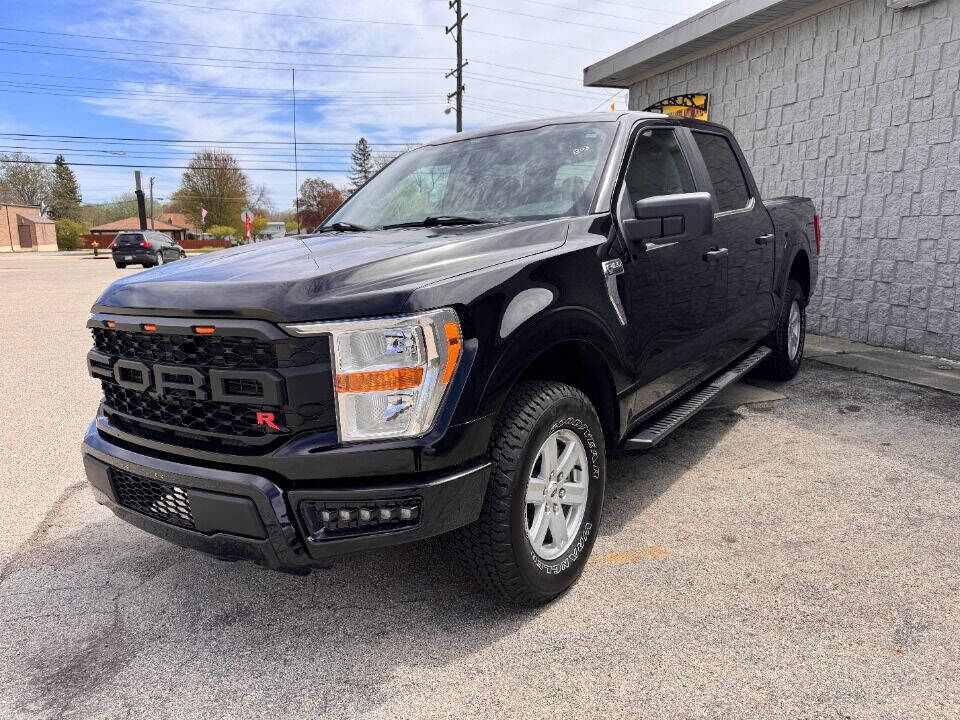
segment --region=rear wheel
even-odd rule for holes
[[[162,265],[165,261],[164,257],[162,252],[158,252],[156,255],[156,260],[155,264],[158,265]]]
[[[789,380],[795,376],[802,362],[805,342],[807,300],[799,283],[791,277],[787,284],[776,327],[767,340],[767,345],[774,351],[759,368],[760,374],[764,377],[775,380]]]
[[[125,269],[126,267],[126,265],[122,263],[115,263],[116,268],[121,269]]]
[[[491,445],[492,472],[479,520],[451,534],[451,542],[464,568],[474,575],[484,589],[515,605],[530,606],[546,603],[569,588],[582,572],[598,532],[605,484],[605,450],[602,430],[596,412],[588,399],[578,389],[556,382],[529,382],[518,387],[507,400],[497,422]]]

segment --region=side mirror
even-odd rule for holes
[[[711,195],[706,192],[699,192],[648,197],[636,202],[635,207],[636,219],[624,219],[623,226],[630,252],[636,254],[638,250],[642,252],[642,248],[635,248],[634,244],[650,239],[667,239],[673,241],[679,241],[702,236],[712,233],[714,209]]]

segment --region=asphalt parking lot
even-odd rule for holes
[[[960,718],[960,397],[810,362],[795,381],[782,386],[750,382],[785,396],[746,394],[759,402],[715,408],[698,416],[653,453],[612,459],[603,526],[588,569],[573,590],[549,606],[528,613],[505,609],[485,597],[446,559],[438,541],[345,558],[306,578],[281,575],[246,564],[228,564],[173,546],[122,523],[95,503],[84,483],[78,443],[101,394],[83,365],[90,338],[83,322],[99,290],[120,274],[107,259],[1,255],[0,402],[0,718],[522,717],[781,718]]]

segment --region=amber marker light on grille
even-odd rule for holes
[[[194,326],[193,329],[194,333],[200,335],[211,335],[215,333],[215,326]]]
[[[141,326],[143,331],[148,332],[156,332],[157,328],[158,327],[154,324],[144,324]]]
[[[111,320],[108,320],[104,322],[104,323],[107,328],[112,329],[116,328],[116,322]]]
[[[335,378],[335,390],[340,393],[352,393],[394,391],[418,388],[423,380],[424,371],[422,367],[414,367],[412,368],[405,368],[337,374]]]
[[[458,363],[461,351],[461,340],[459,327],[457,323],[446,323],[444,328],[448,349],[446,363],[442,378],[443,385],[449,383]]]

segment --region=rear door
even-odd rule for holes
[[[719,131],[691,129],[693,138],[699,148],[715,201],[714,243],[729,250],[726,300],[727,338],[731,353],[736,353],[744,346],[762,338],[768,333],[774,309],[773,289],[776,240],[774,226],[768,212],[762,203],[742,157],[729,138]]]
[[[624,264],[624,284],[629,333],[633,341],[635,373],[640,385],[632,402],[632,415],[636,415],[714,367],[715,333],[724,326],[726,285],[726,258],[706,255],[713,249],[712,235],[680,241],[654,240],[646,241],[644,252]],[[634,140],[624,180],[624,189],[630,205],[643,198],[701,191],[689,159],[696,152],[684,130],[675,126],[645,127]]]

